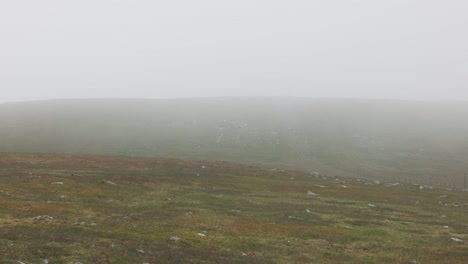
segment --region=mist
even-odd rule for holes
[[[468,1],[369,1],[289,1],[243,0],[231,2],[209,0],[195,1],[120,1],[98,0],[66,1],[50,0],[40,1],[26,0],[20,1],[4,0],[0,12],[0,102],[26,101],[60,98],[158,98],[236,96],[286,96],[309,97],[372,98],[424,100],[468,100],[467,76],[468,62],[468,20],[466,13]]]

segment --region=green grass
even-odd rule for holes
[[[388,187],[382,184],[371,184],[353,179],[338,179],[315,177],[299,172],[262,169],[223,162],[167,159],[37,154],[0,154],[0,263],[42,263],[46,258],[51,263],[188,263],[438,263],[468,263],[468,213],[467,193],[442,189],[422,189],[409,185]],[[308,191],[316,192],[318,196],[307,196]],[[451,237],[462,239],[463,243],[452,241]],[[180,237],[178,241],[170,240],[175,236]]]

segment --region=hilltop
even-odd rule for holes
[[[94,99],[58,100],[0,104],[0,152],[9,152],[74,153],[111,155],[137,157],[167,157],[206,160],[222,160],[269,167],[304,170],[331,176],[361,177],[389,182],[397,181],[451,187],[455,185],[461,188],[468,158],[468,102],[437,102],[335,99],[244,97],[181,99]]]

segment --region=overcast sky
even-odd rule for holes
[[[170,0],[79,0],[75,1],[53,0],[0,0],[0,102],[59,98],[120,97],[155,98],[223,96],[292,96],[374,98],[468,100],[468,1],[464,0],[287,0]]]

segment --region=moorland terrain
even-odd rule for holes
[[[396,181],[462,189],[464,181],[464,175],[468,169],[466,163],[468,159],[468,104],[464,102],[328,99],[281,97],[221,97],[215,98],[172,99],[91,99],[57,100],[0,104],[0,152],[68,153],[130,156],[137,157],[166,157],[201,160],[221,160],[265,167],[318,172],[323,175],[343,177],[357,177],[388,182]]]
[[[468,263],[467,192],[414,184],[382,183],[361,178],[332,177],[319,174],[288,170],[262,168],[217,161],[55,154],[0,153],[0,263]]]

